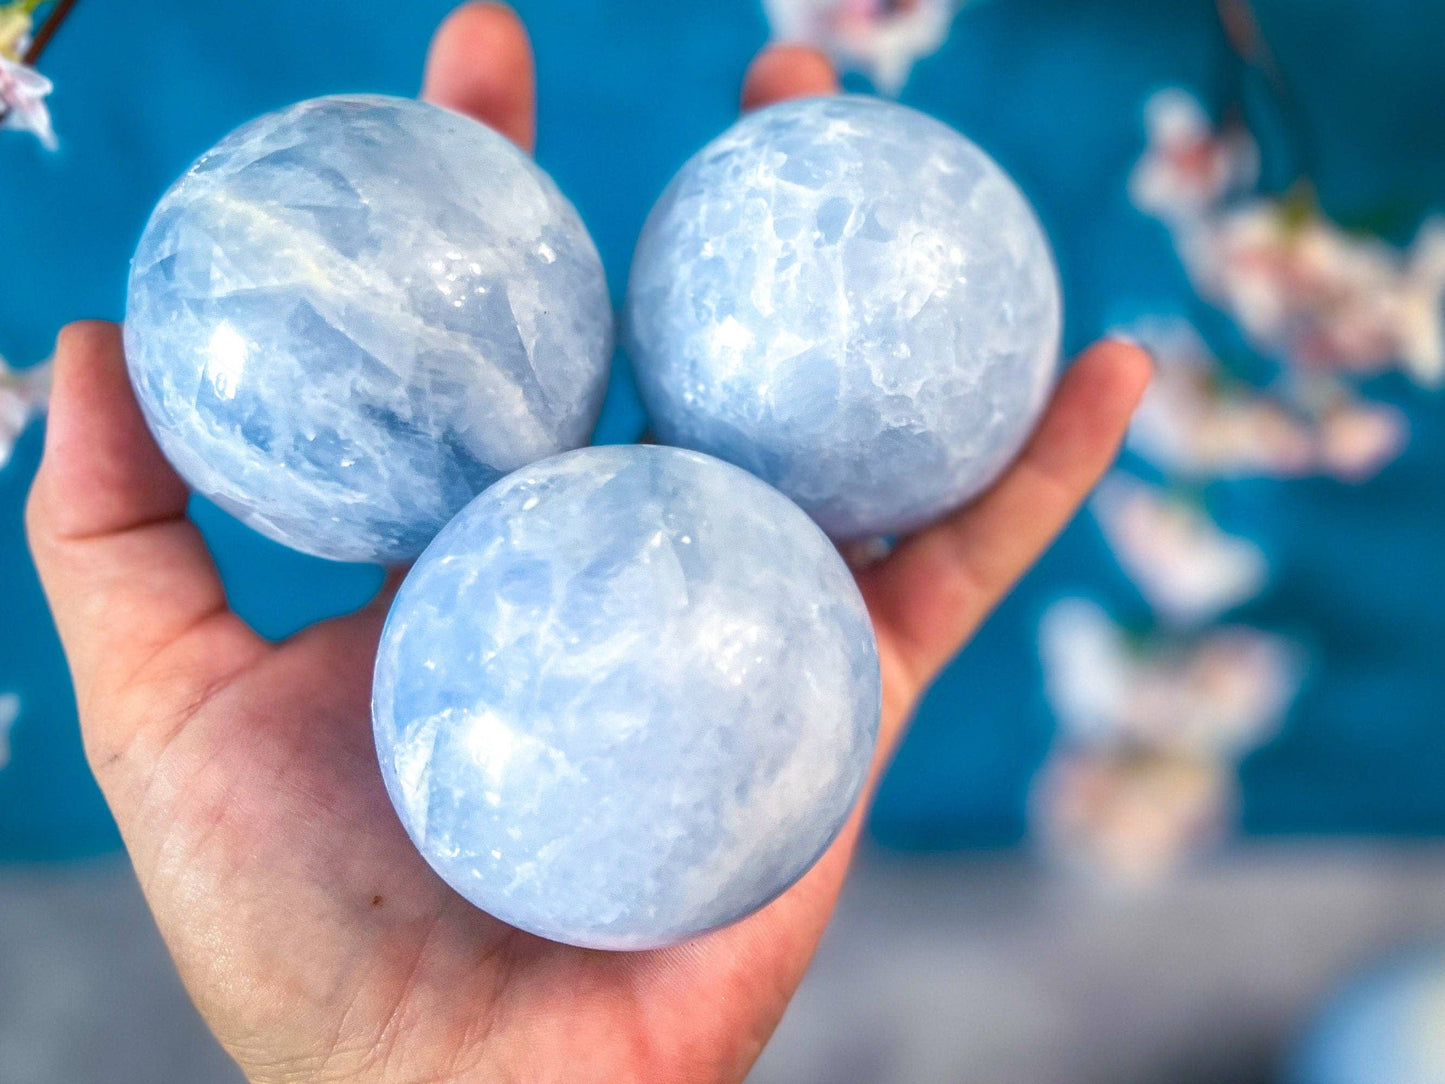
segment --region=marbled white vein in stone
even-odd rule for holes
[[[906,532],[965,502],[990,484],[1018,452],[1042,410],[1054,378],[1060,327],[1058,283],[1048,242],[1021,192],[987,155],[950,128],[916,111],[863,96],[792,100],[745,118],[686,163],[646,222],[634,259],[627,306],[628,346],[655,431],[667,443],[699,449],[743,466],[791,496],[833,536],[842,539]]]
[[[370,96],[323,98],[300,103],[242,126],[204,156],[166,193],[149,222],[132,267],[125,339],[131,376],[146,417],[169,459],[193,487],[264,534],[300,550],[336,559],[394,561],[412,558],[471,497],[508,470],[587,442],[600,407],[613,336],[613,318],[600,258],[578,214],[543,172],[505,138],[466,117],[417,101]]]
[[[584,449],[521,469],[483,493],[440,533],[406,579],[388,619],[377,660],[373,706],[375,735],[386,786],[409,834],[432,866],[466,899],[512,925],[555,940],[597,948],[638,949],[676,942],[750,914],[797,880],[835,837],[861,790],[873,752],[880,709],[879,666],[871,624],[851,575],[828,540],[800,509],[758,479],[716,459],[680,449],[634,446]]]

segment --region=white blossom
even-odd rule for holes
[[[1234,805],[1237,760],[1274,733],[1297,690],[1304,670],[1300,649],[1280,638],[1245,626],[1216,627],[1187,637],[1156,634],[1145,639],[1131,636],[1094,603],[1066,598],[1046,611],[1039,634],[1046,689],[1061,731],[1033,786],[1031,812],[1036,834],[1056,856],[1111,883],[1132,886],[1151,884],[1221,835]]]
[[[1217,131],[1199,103],[1185,91],[1173,88],[1157,92],[1145,105],[1146,147],[1129,180],[1130,199],[1142,210],[1171,223],[1186,222],[1207,214],[1229,195],[1253,186],[1258,178],[1259,154],[1257,145],[1244,129]]]
[[[1275,200],[1252,199],[1205,219],[1179,236],[1180,254],[1200,293],[1232,314],[1254,344],[1296,366],[1316,371],[1370,374],[1399,366],[1421,384],[1437,385],[1445,374],[1445,335],[1442,331],[1445,267],[1439,257],[1441,229],[1438,223],[1428,224],[1411,252],[1403,252],[1377,239],[1351,235],[1318,214],[1299,222]]]
[[[902,89],[916,61],[937,51],[946,39],[958,5],[957,0],[764,0],[764,7],[776,40],[807,43],[825,51],[841,69],[865,73],[882,93],[895,95]]]
[[[1255,596],[1265,585],[1268,569],[1264,553],[1251,541],[1225,533],[1196,502],[1177,493],[1157,488],[1116,470],[1099,485],[1089,506],[1116,558],[1155,613],[1165,621],[1176,626],[1196,626]]]
[[[16,440],[32,419],[44,410],[49,395],[51,368],[49,363],[18,371],[9,368],[0,356],[0,470],[8,463]]]
[[[1408,437],[1408,422],[1397,408],[1368,401],[1328,373],[1300,373],[1275,392],[1261,391],[1224,378],[1219,362],[1193,328],[1182,320],[1152,320],[1131,326],[1127,333],[1145,343],[1157,358],[1156,374],[1130,425],[1128,447],[1169,475],[1183,480],[1206,481],[1218,478],[1328,476],[1355,483],[1370,478],[1402,452]]]
[[[32,68],[0,55],[0,113],[0,129],[6,128],[33,133],[47,149],[54,150],[58,145],[45,99],[53,89],[52,82]]]
[[[1054,754],[1039,772],[1031,797],[1031,814],[1035,835],[1054,858],[1112,888],[1127,890],[1146,889],[1183,865],[1188,858],[1222,838],[1236,801],[1237,782],[1230,768],[1216,761],[1142,751],[1075,749]]]
[[[4,767],[10,760],[10,743],[9,738],[11,730],[19,715],[20,709],[20,698],[15,693],[0,693],[0,768]]]
[[[1194,636],[1158,635],[1137,642],[1096,604],[1080,599],[1064,599],[1048,608],[1039,630],[1046,691],[1067,744],[1101,748],[1143,748],[1176,755],[1236,758],[1273,734],[1302,679],[1303,663],[1299,648],[1283,638],[1245,626],[1216,626]]]
[[[1350,234],[1301,199],[1247,195],[1258,171],[1258,147],[1243,129],[1215,131],[1197,102],[1178,89],[1158,92],[1146,109],[1147,146],[1131,178],[1130,191],[1136,206],[1169,225],[1184,266],[1199,294],[1232,315],[1253,345],[1288,365],[1318,371],[1368,374],[1399,366],[1421,384],[1437,385],[1445,376],[1445,221],[1431,220],[1423,226],[1410,250],[1404,252],[1376,238]]]

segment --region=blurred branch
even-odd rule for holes
[[[65,20],[69,16],[79,0],[58,0],[53,9],[36,31],[22,59],[25,64],[33,67],[37,62]]]
[[[1317,162],[1313,140],[1296,96],[1263,32],[1252,0],[1216,0],[1217,14],[1230,47],[1245,64],[1254,67],[1261,73],[1281,114],[1295,159],[1294,172],[1302,178],[1314,175]],[[1237,104],[1243,110],[1243,102]]]

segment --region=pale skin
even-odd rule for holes
[[[354,614],[315,625],[280,643],[266,642],[230,611],[210,553],[186,514],[188,492],[150,437],[128,386],[118,327],[86,321],[60,334],[45,452],[27,507],[29,538],[70,662],[88,757],[117,820],[151,909],[188,989],[220,1041],[254,1082],[705,1082],[742,1080],[772,1032],[803,975],[840,890],[861,826],[862,802],[834,846],[801,882],[759,913],[731,927],[671,949],[631,954],[579,950],[535,938],[495,921],[454,894],[417,855],[387,801],[372,745],[368,705],[371,663],[390,590]],[[1031,442],[1008,474],[978,502],[902,543],[890,557],[857,574],[876,625],[884,682],[883,722],[873,778],[887,762],[922,691],[1063,527],[1112,460],[1151,370],[1147,356],[1134,345],[1106,340],[1070,366]],[[530,150],[535,130],[533,55],[523,26],[506,8],[473,3],[453,13],[437,34],[427,64],[423,96],[478,118]],[[743,107],[837,90],[835,74],[818,54],[786,46],[762,52],[746,74]]]

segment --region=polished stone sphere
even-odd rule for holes
[[[1445,949],[1434,945],[1380,964],[1348,985],[1324,1009],[1303,1034],[1287,1062],[1282,1078],[1288,1084],[1445,1084]]]
[[[465,117],[418,101],[369,96],[317,98],[262,117],[235,131],[195,163],[164,196],[147,225],[132,266],[125,336],[130,373],[145,416],[166,455],[192,487],[263,534],[299,550],[335,559],[394,562],[413,558],[469,499],[510,469],[588,442],[600,406],[613,342],[613,317],[600,258],[578,214],[544,173],[508,139]]]
[[[750,914],[794,883],[834,839],[865,784],[881,710],[879,663],[870,620],[848,569],[822,532],[784,496],[737,468],[695,452],[652,446],[587,448],[520,469],[482,494],[439,534],[406,578],[387,620],[374,675],[374,733],[386,786],[409,835],[432,866],[461,895],[502,921],[547,938],[597,949],[639,949],[675,943]]]
[[[908,108],[868,97],[846,96],[787,101],[747,116],[691,159],[665,191],[645,224],[634,258],[626,310],[627,345],[655,432],[662,441],[707,452],[744,467],[793,497],[833,537],[847,539],[907,532],[972,498],[990,484],[1020,450],[1042,410],[1054,380],[1060,329],[1060,300],[1052,254],[1038,221],[1016,186],[985,153],[947,126]]]

